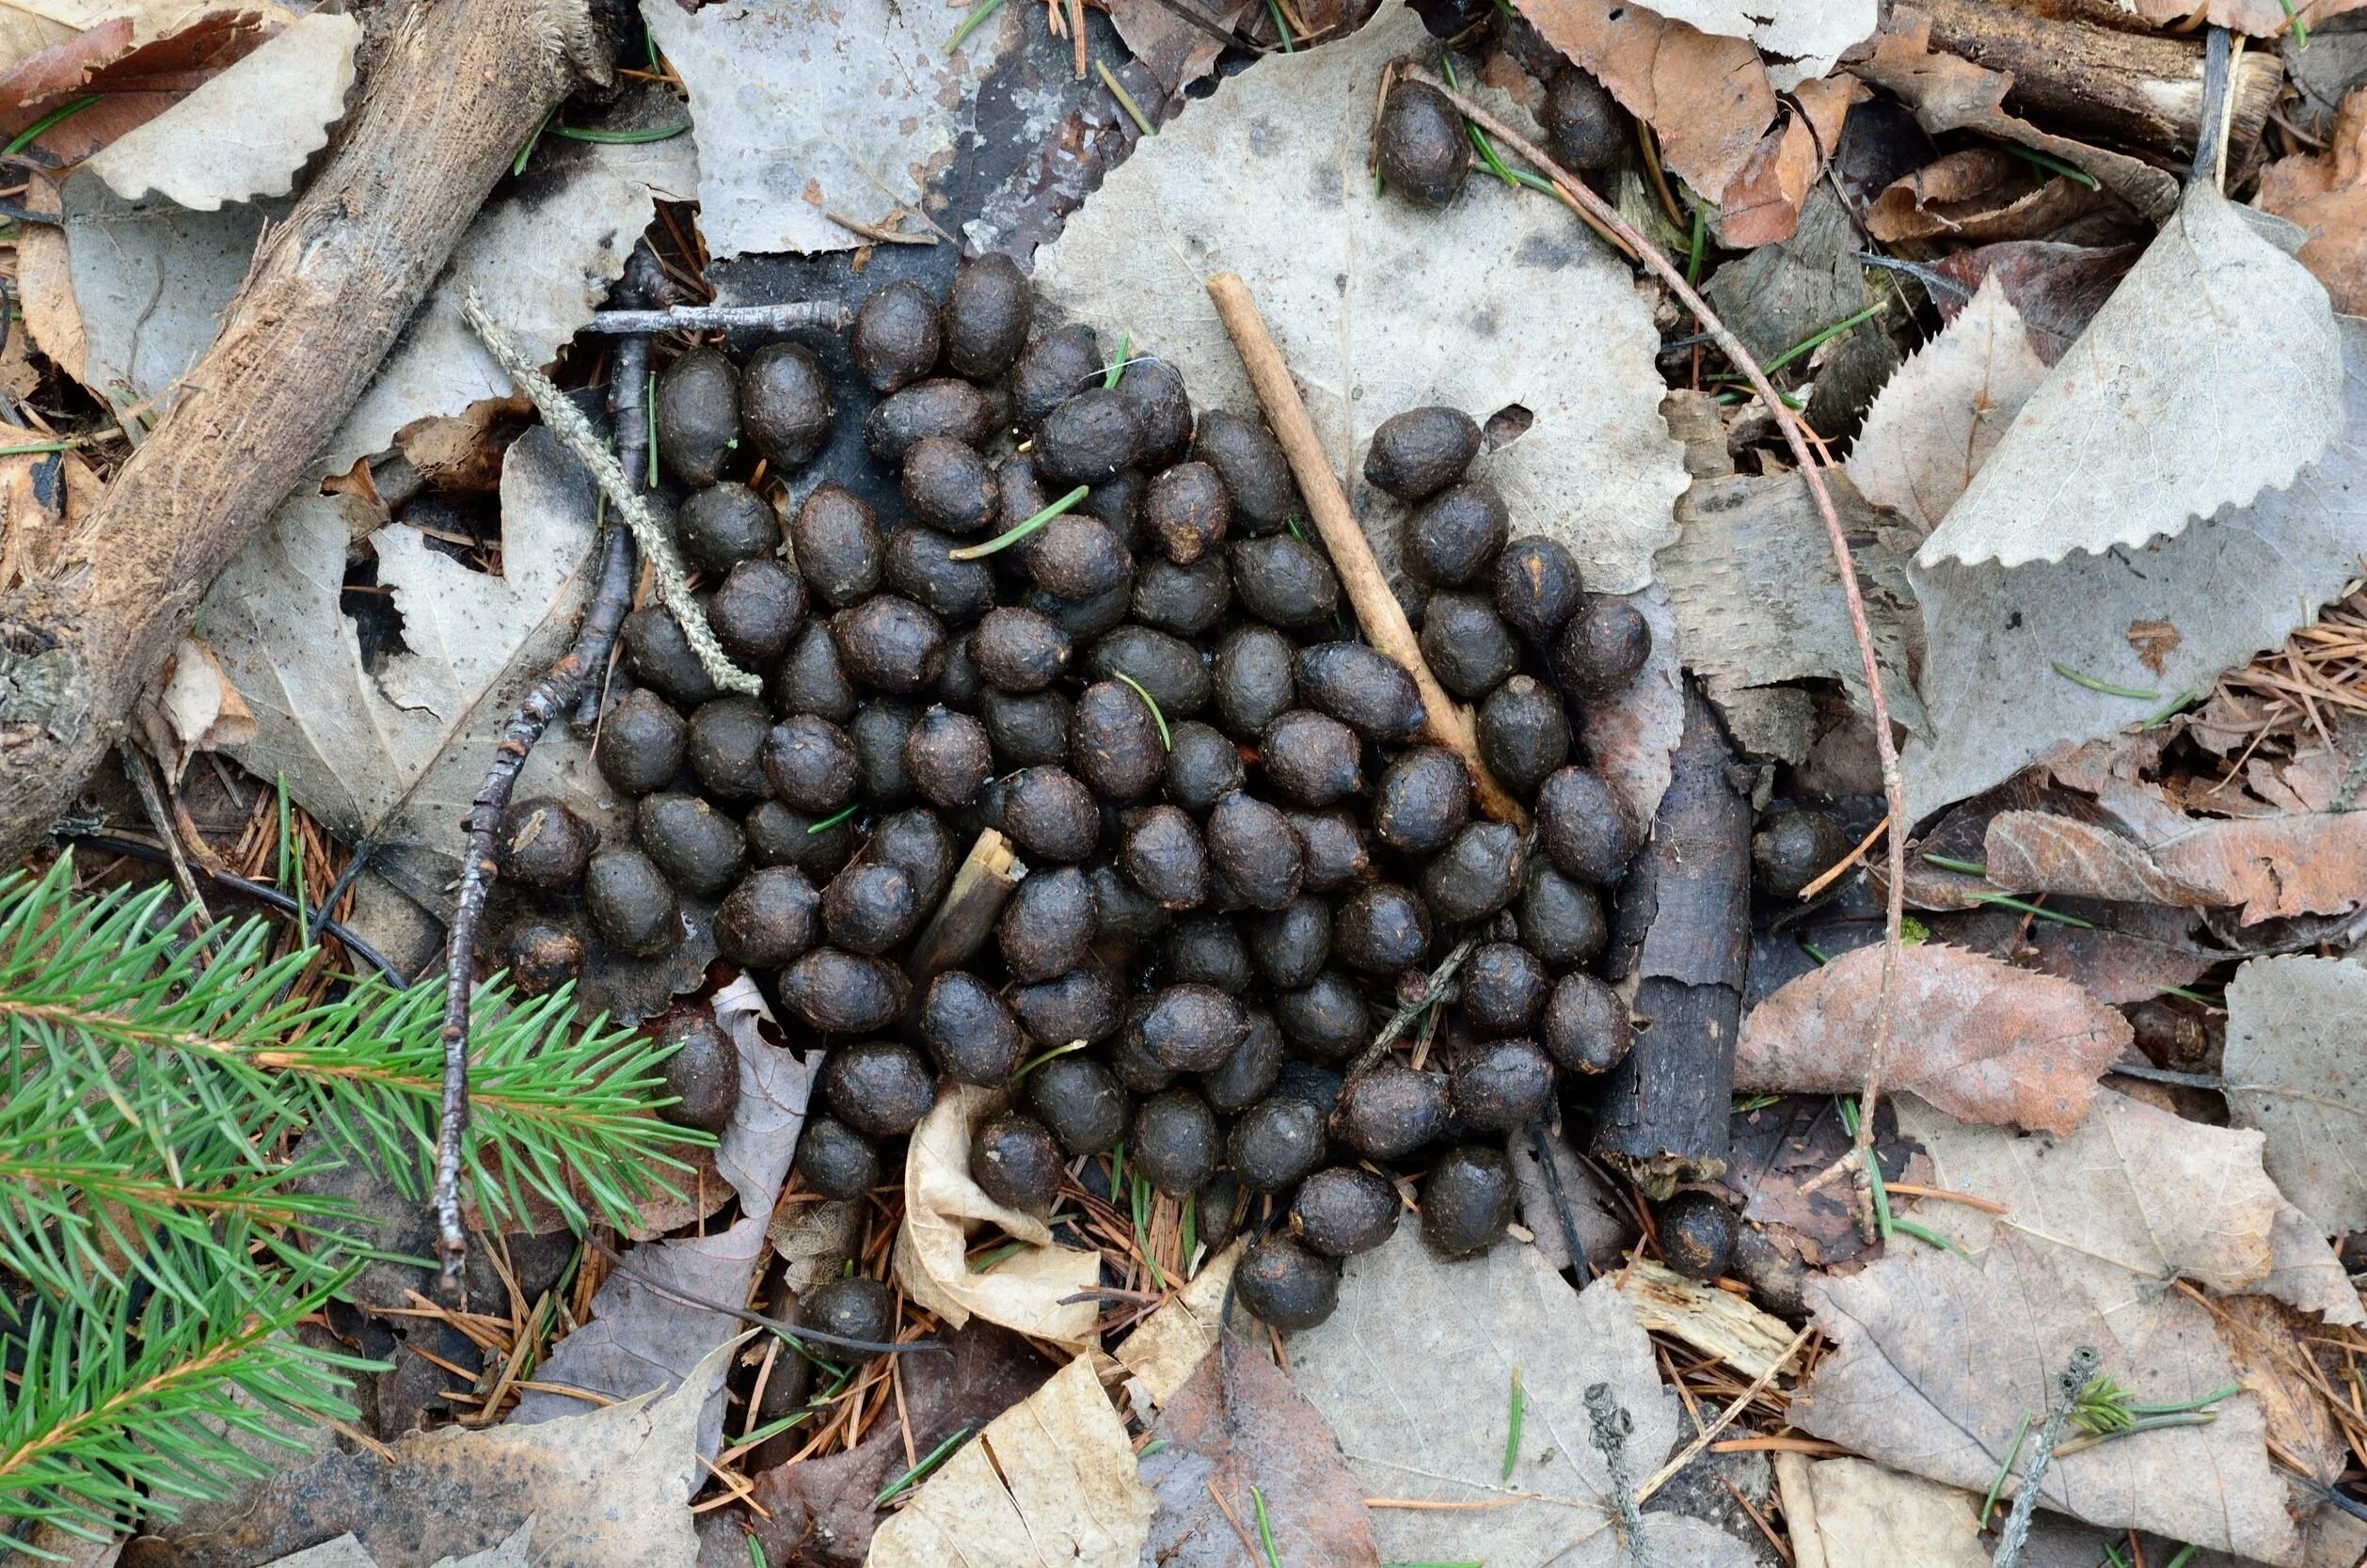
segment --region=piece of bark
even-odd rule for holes
[[[992,829],[982,829],[955,875],[948,891],[909,955],[905,971],[915,983],[923,985],[944,971],[961,966],[983,944],[1025,872],[1005,835]]]
[[[214,345],[189,373],[167,418],[118,474],[89,519],[63,543],[54,571],[40,583],[0,598],[0,856],[14,859],[47,831],[123,730],[130,706],[185,629],[205,589],[301,477],[320,440],[353,404],[519,145],[582,77],[608,78],[607,48],[581,0],[456,0],[413,13],[389,46],[341,142],[286,221],[269,231]]]
[[[1673,777],[1645,846],[1620,890],[1617,941],[1610,959],[1619,977],[1636,976],[1634,1049],[1608,1081],[1599,1110],[1594,1150],[1660,1197],[1680,1181],[1712,1179],[1726,1165],[1736,1047],[1748,955],[1750,805],[1735,776],[1735,761],[1720,722],[1695,684],[1687,682],[1684,733],[1673,759]]]

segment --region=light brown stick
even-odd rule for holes
[[[930,922],[916,942],[906,964],[907,975],[922,986],[941,972],[963,964],[985,940],[1020,879],[1014,875],[1016,857],[1004,834],[991,829],[981,829]]]
[[[1780,428],[1827,531],[1867,686],[1877,749],[1892,828],[1887,843],[1889,879],[1885,909],[1884,956],[1869,1069],[1860,1106],[1860,1131],[1851,1154],[1859,1194],[1861,1227],[1872,1227],[1868,1162],[1892,1025],[1903,918],[1904,847],[1910,821],[1905,809],[1902,781],[1878,660],[1847,536],[1801,421],[1785,404],[1751,353],[1686,281],[1683,273],[1617,212],[1515,130],[1420,67],[1408,67],[1406,75],[1438,90],[1464,115],[1538,168],[1573,202],[1581,204],[1627,241],[1695,317],[1766,404]]]
[[[1472,717],[1445,691],[1426,664],[1407,618],[1383,575],[1317,436],[1296,387],[1246,283],[1229,271],[1207,278],[1206,287],[1242,360],[1270,425],[1282,447],[1370,645],[1406,669],[1414,679],[1425,711],[1427,735],[1460,757],[1469,772],[1480,806],[1490,818],[1527,827],[1527,814],[1492,775],[1479,755]]]

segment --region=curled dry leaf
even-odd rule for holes
[[[2116,199],[2066,176],[2047,174],[2028,162],[1993,147],[1978,147],[1946,154],[1887,186],[1867,211],[1867,231],[1884,244],[1940,239],[1961,242],[1997,242],[2075,237],[2062,233],[2066,227],[2100,210],[2124,212]]]
[[[1195,1276],[1146,1318],[1114,1351],[1115,1359],[1129,1371],[1138,1402],[1153,1406],[1166,1403],[1187,1382],[1216,1344],[1221,1317],[1243,1246],[1237,1242],[1205,1262]]]
[[[1020,1404],[999,1415],[919,1486],[909,1503],[877,1528],[866,1561],[870,1568],[938,1568],[951,1561],[990,1568],[1137,1568],[1157,1501],[1138,1478],[1131,1440],[1102,1387],[1091,1355],[1079,1355]]]
[[[162,671],[135,705],[133,718],[145,746],[164,768],[169,780],[177,783],[191,758],[199,752],[240,747],[255,739],[256,719],[225,675],[213,651],[200,640],[184,636],[168,657]]]
[[[1757,142],[1742,170],[1725,187],[1716,228],[1721,244],[1732,248],[1749,248],[1791,238],[1797,231],[1803,204],[1816,179],[1839,143],[1847,113],[1851,105],[1871,94],[1856,78],[1843,75],[1802,82],[1791,97],[1802,112],[1787,116]],[[1837,16],[1852,8],[1834,7],[1825,8]],[[1784,72],[1798,69],[1795,65],[1775,72],[1780,86]],[[1865,20],[1870,31],[1873,17],[1867,9]]]
[[[2022,317],[2032,348],[2042,363],[2051,367],[2074,341],[2142,253],[2138,245],[2095,245],[2047,240],[2004,240],[1956,252],[1935,262],[1935,270],[1963,284],[1962,294],[1937,290],[1933,301],[1944,321],[1953,321],[1986,278],[1996,277]]]
[[[2238,1125],[2257,1129],[2266,1137],[2265,1166],[2287,1195],[2327,1234],[2367,1229],[2367,1052],[2362,1049],[2361,1029],[2367,1026],[2367,967],[2355,962],[2307,957],[2256,958],[2241,966],[2227,989],[2228,1024],[2224,1065],[2230,1111]]]
[[[2300,154],[2279,161],[2263,169],[2255,204],[2298,226],[2306,235],[2296,258],[2326,285],[2338,309],[2354,314],[2367,312],[2367,92],[2354,91],[2343,101],[2327,137],[2328,146],[2323,155]]]
[[[2027,892],[2056,892],[2107,898],[2140,898],[2191,908],[2239,906],[2245,925],[2284,916],[2347,913],[2367,899],[2367,813],[2309,812],[2276,817],[2191,818],[2144,843],[2099,825],[2037,813],[2000,813],[1987,832],[1989,877],[2000,887]]]
[[[2130,8],[2138,16],[2158,26],[2189,26],[2199,20],[2256,37],[2273,38],[2293,28],[2296,16],[2309,27],[2317,28],[2334,17],[2357,8],[2367,0],[2211,0],[2200,7],[2187,0],[2132,0]]]
[[[2133,1040],[2128,1021],[2067,982],[2018,969],[1975,953],[1927,942],[1899,953],[1895,1017],[1914,1022],[1891,1041],[1884,1081],[1969,1120],[2065,1132],[2079,1123],[2096,1091],[2098,1078]],[[1883,962],[1881,949],[1868,946],[1844,956],[1784,987],[1745,1017],[1737,1047],[1737,1088],[1751,1092],[1848,1093],[1862,1087],[1869,1059]]]
[[[913,1302],[958,1327],[973,1317],[1076,1348],[1090,1343],[1098,1312],[1092,1300],[1062,1302],[1100,1283],[1098,1254],[1056,1245],[1044,1221],[996,1203],[970,1178],[972,1135],[978,1121],[1001,1108],[1001,1097],[977,1086],[943,1084],[935,1105],[911,1135],[904,1176],[905,1219],[894,1244],[896,1276]],[[992,1224],[1027,1246],[984,1270],[973,1272],[966,1256],[972,1225]]]
[[[2222,902],[2212,888],[2186,881],[2158,864],[2141,843],[2100,824],[2040,812],[2009,811],[1993,817],[1985,833],[1987,879],[1996,887],[2018,893],[2063,893],[2110,900],[2135,900],[2195,909]]]

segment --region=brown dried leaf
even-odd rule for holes
[[[2263,170],[2254,205],[2299,225],[2308,236],[2296,255],[2303,264],[2325,284],[2338,309],[2354,314],[2367,312],[2367,91],[2354,91],[2342,102],[2324,155],[2300,154],[2275,162]]]
[[[2311,812],[2280,816],[2235,819],[2186,818],[2184,825],[2140,842],[2103,827],[2043,814],[2004,813],[1991,823],[1986,838],[1990,879],[2004,888],[2111,898],[2137,898],[2186,907],[2240,906],[2243,924],[2305,914],[2343,914],[2367,901],[2367,813]]]
[[[1938,292],[1934,301],[1944,318],[1951,320],[1963,309],[1983,280],[1994,276],[2020,314],[2041,362],[2052,367],[2081,332],[2134,264],[2142,248],[2135,245],[2103,247],[2038,240],[2008,240],[1948,255],[1935,265],[1939,271],[1966,284],[1967,293],[1962,298]]]
[[[2016,964],[2077,984],[2097,1001],[2112,1007],[2146,1000],[2170,988],[2189,986],[2227,955],[2197,945],[2198,918],[2190,911],[2144,903],[2112,904],[2074,900],[2052,906],[2092,923],[2092,928],[2044,922],[2034,922],[2007,956]]]
[[[1226,45],[1209,32],[1190,24],[1155,0],[1111,0],[1107,11],[1130,56],[1152,73],[1169,96],[1179,96],[1184,87],[1209,74]],[[1229,4],[1196,8],[1220,28],[1231,28],[1250,9],[1251,0],[1229,0]]]
[[[1732,1153],[1717,1183],[1735,1196],[1746,1221],[1767,1232],[1777,1245],[1812,1267],[1826,1268],[1856,1259],[1869,1248],[1857,1226],[1853,1193],[1848,1182],[1828,1180],[1812,1193],[1803,1190],[1849,1152],[1852,1143],[1830,1097],[1787,1096],[1776,1102],[1730,1117]],[[1917,1147],[1898,1134],[1893,1104],[1886,1096],[1877,1112],[1876,1155],[1886,1180],[1930,1183],[1930,1164]]]
[[[2209,0],[2200,7],[2191,0],[2130,0],[2135,14],[2154,25],[2185,28],[2204,21],[2255,37],[2273,38],[2294,26],[2296,20],[2314,30],[2332,18],[2359,8],[2366,0]]]
[[[2100,825],[2040,812],[2010,811],[1999,813],[1989,824],[1984,839],[1987,879],[1997,888],[2019,893],[2061,893],[2111,900],[2135,900],[2193,909],[2221,902],[2212,889],[2189,883],[2164,870],[2138,841]]]
[[[1900,952],[1885,1082],[1969,1120],[2066,1132],[2077,1124],[2096,1091],[2096,1079],[2134,1038],[2129,1022],[2068,983],[1955,948],[1927,942]],[[1751,1092],[1847,1093],[1861,1088],[1869,1064],[1883,960],[1879,947],[1852,952],[1782,988],[1743,1020],[1737,1053],[1737,1089]]]
[[[1802,202],[1822,166],[1816,138],[1806,122],[1795,117],[1758,140],[1745,165],[1725,188],[1718,229],[1719,241],[1727,247],[1740,249],[1788,239],[1797,231]]]
[[[1939,239],[1978,242],[2046,239],[2106,203],[2119,211],[2118,202],[2063,176],[2046,177],[2031,164],[1993,148],[1977,148],[1946,154],[1885,188],[1866,214],[1867,231],[1887,244]]]

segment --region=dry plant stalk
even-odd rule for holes
[[[1687,282],[1682,272],[1615,210],[1561,167],[1527,138],[1420,66],[1408,66],[1405,75],[1440,92],[1461,114],[1528,161],[1552,182],[1567,202],[1582,208],[1624,241],[1683,303],[1764,401],[1784,436],[1827,531],[1866,677],[1885,797],[1892,828],[1887,839],[1888,885],[1885,897],[1884,958],[1870,1065],[1860,1106],[1860,1129],[1849,1157],[1859,1192],[1861,1227],[1870,1229],[1872,1222],[1867,1165],[1891,1033],[1903,922],[1904,845],[1908,821],[1898,760],[1879,665],[1847,536],[1802,422],[1787,407],[1747,348]]]

